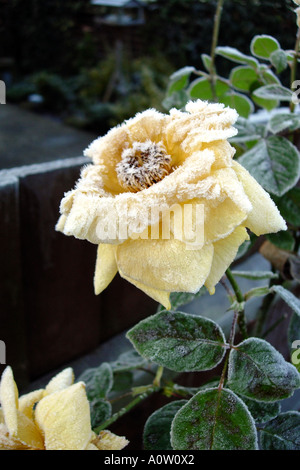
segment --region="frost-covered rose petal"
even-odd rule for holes
[[[163,114],[151,109],[141,113],[109,131],[106,135],[95,140],[84,153],[94,162],[84,167],[75,188],[64,195],[60,208],[61,216],[56,226],[57,230],[98,245],[98,252],[94,281],[96,295],[106,288],[117,272],[126,279],[169,309],[169,292],[179,291],[196,292],[204,283],[212,294],[214,287],[234,258],[241,243],[248,237],[246,227],[258,235],[286,229],[286,225],[268,194],[263,189],[233,158],[235,151],[227,140],[238,132],[233,126],[237,118],[236,111],[221,104],[211,104],[198,100],[187,104],[184,112],[172,108],[169,114]],[[188,227],[201,235],[193,247],[182,228],[185,224],[174,216],[174,209],[184,212],[188,205],[192,209]],[[197,220],[197,205],[202,207],[203,221]],[[169,223],[169,236],[165,238],[164,229],[165,220]]]
[[[13,376],[12,368],[7,367],[2,375],[0,386],[0,450],[101,450],[106,449],[119,450],[125,447],[128,443],[127,439],[115,435],[107,431],[103,431],[101,435],[96,435],[91,428],[90,409],[83,381],[73,385],[74,375],[72,368],[67,368],[55,376],[48,384],[45,389],[36,390],[18,398],[18,391]]]

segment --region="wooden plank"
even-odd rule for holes
[[[28,365],[26,349],[26,336],[23,305],[22,278],[21,266],[20,245],[19,204],[19,195],[18,178],[12,175],[3,175],[0,179],[0,218],[1,222],[0,239],[0,321],[0,340],[4,342],[5,346],[5,362],[13,367],[16,378],[21,385],[26,385],[29,379],[28,370]],[[0,375],[5,368],[5,364],[0,364]]]

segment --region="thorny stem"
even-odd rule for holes
[[[218,42],[219,33],[221,17],[222,13],[223,5],[225,0],[218,0],[218,2],[215,14],[214,21],[213,34],[211,48],[211,56],[210,73],[210,77],[212,93],[214,101],[218,100],[217,99],[216,92],[216,85],[215,62],[215,57],[216,53],[215,52]]]
[[[296,79],[297,66],[299,49],[300,45],[300,28],[298,28],[295,45],[293,62],[291,68],[291,90],[293,85],[293,84]],[[291,101],[290,104],[290,111],[293,112],[294,112],[295,108],[295,103]]]
[[[244,301],[244,297],[237,282],[236,281],[230,269],[229,268],[226,270],[226,274],[227,278],[231,285],[234,291],[237,300],[241,307],[243,305]],[[245,315],[244,308],[240,307],[238,311],[238,317],[237,321],[242,335],[244,339],[248,338],[247,326],[246,321]]]

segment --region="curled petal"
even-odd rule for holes
[[[17,436],[18,430],[18,390],[14,379],[12,370],[10,366],[7,366],[4,371],[1,378],[0,389],[0,400],[4,418],[4,420],[9,432],[13,436]]]
[[[23,395],[19,398],[19,411],[32,420],[33,418],[33,408],[36,403],[43,397],[44,393],[44,389],[40,389],[35,391],[34,391],[27,394]]]
[[[113,246],[109,244],[98,244],[96,265],[94,279],[94,290],[96,295],[100,294],[104,289],[108,286],[115,276],[118,270],[117,264],[115,258],[115,250]]]
[[[196,149],[201,149],[203,143],[224,140],[237,134],[237,130],[232,127],[238,116],[236,111],[230,108],[225,108],[223,104],[210,104],[200,100],[189,102],[186,106],[186,112],[182,112],[174,109],[170,111],[171,120],[166,129],[169,147],[173,147],[176,143],[180,145],[181,149],[187,152],[193,151]]]
[[[247,231],[244,227],[237,227],[228,237],[221,239],[214,243],[214,255],[211,270],[209,275],[206,280],[205,284],[210,294],[214,294],[215,290],[215,286],[219,281],[227,269],[231,264],[235,258],[239,247],[243,242],[249,238]]]
[[[245,225],[254,233],[259,236],[263,234],[276,232],[287,229],[286,223],[280,214],[275,204],[269,195],[257,182],[249,173],[246,169],[241,166],[238,162],[234,161],[233,163],[233,167],[252,205],[253,209],[248,215]]]
[[[48,395],[55,392],[60,391],[72,385],[74,381],[74,374],[73,369],[69,367],[65,369],[52,378],[48,384],[47,384],[44,395]]]

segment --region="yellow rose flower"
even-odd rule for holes
[[[61,214],[56,229],[67,235],[71,235],[98,245],[94,283],[96,295],[105,289],[117,273],[169,309],[170,305],[170,292],[197,292],[204,284],[213,295],[215,286],[234,259],[239,247],[248,237],[247,228],[258,235],[286,229],[286,225],[270,197],[264,190],[239,163],[233,160],[235,150],[227,140],[238,132],[232,127],[237,118],[236,111],[221,104],[211,104],[198,100],[186,105],[185,111],[171,110],[169,114],[163,114],[153,110],[142,112],[94,141],[84,153],[94,161],[84,168],[74,190],[66,193],[61,203]],[[181,227],[183,219],[176,218],[174,209],[184,212],[188,205],[191,210],[187,226],[202,235],[193,246]],[[202,207],[204,220],[196,216],[198,207]],[[169,229],[169,236],[164,236],[163,229],[165,221]]]
[[[91,430],[90,411],[89,404],[85,390],[85,385],[82,381],[74,384],[74,375],[71,368],[67,368],[53,378],[45,388],[34,391],[20,397],[18,395],[18,390],[14,380],[12,369],[8,366],[3,372],[0,385],[0,450],[122,450],[129,442],[123,437],[116,436],[109,431],[102,431],[98,436]]]

